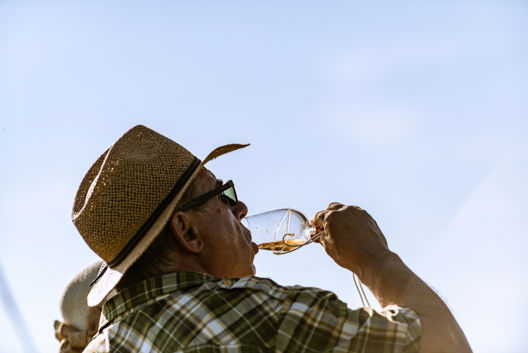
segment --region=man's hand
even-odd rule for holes
[[[317,213],[311,221],[311,224],[317,228],[323,228],[323,235],[317,240],[321,243],[328,254],[339,265],[356,273],[361,277],[362,270],[373,265],[390,252],[385,238],[375,220],[364,210],[356,206],[346,206],[340,203],[333,202],[324,210]]]
[[[61,343],[59,353],[78,353],[82,352],[84,348],[90,341],[95,333],[95,331],[89,332],[85,330],[79,330],[73,326],[69,325],[66,323],[56,320],[55,320],[54,324],[55,336]]]
[[[318,240],[324,247],[327,253],[340,265],[358,274],[361,281],[369,287],[383,307],[392,304],[409,307],[415,311],[420,318],[422,329],[420,348],[420,353],[472,352],[463,332],[447,307],[434,291],[429,287],[405,265],[398,255],[390,251],[385,238],[374,219],[367,212],[356,206],[347,206],[334,202],[329,205],[326,210],[318,212],[310,222],[318,229],[324,228],[323,234]]]

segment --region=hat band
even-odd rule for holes
[[[115,258],[108,262],[108,267],[114,267],[120,264],[140,241],[165,209],[178,193],[191,176],[200,165],[200,160],[195,157],[194,158],[190,165],[167,196],[163,200],[154,211],[147,220],[121,251],[117,254]]]

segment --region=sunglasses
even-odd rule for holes
[[[230,179],[224,184],[210,191],[203,194],[192,200],[179,209],[179,211],[185,211],[189,209],[200,205],[204,203],[210,199],[218,195],[221,201],[227,205],[231,207],[237,204],[238,200],[234,184]]]

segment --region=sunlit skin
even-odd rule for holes
[[[371,290],[383,306],[394,304],[412,308],[420,317],[422,328],[420,353],[453,352],[472,352],[463,332],[445,304],[421,279],[412,272],[398,256],[389,249],[386,239],[375,221],[367,212],[356,206],[348,206],[335,202],[314,216],[311,222],[317,229],[324,229],[324,234],[319,240],[330,257],[339,265],[357,274],[360,278]],[[221,278],[255,275],[253,260],[258,250],[256,244],[252,242],[250,232],[240,222],[247,213],[247,206],[240,201],[234,206],[227,205],[217,197],[213,197],[204,204],[202,213],[192,210],[175,212],[170,221],[173,234],[180,245],[175,251],[172,265],[166,270],[179,271],[191,271],[208,273]],[[198,196],[216,188],[221,183],[208,169],[203,169],[195,179]]]
[[[180,270],[196,271],[208,273],[221,278],[249,276],[255,274],[255,268],[253,264],[254,257],[258,250],[257,246],[251,239],[251,232],[240,222],[246,215],[248,210],[246,204],[240,201],[232,207],[221,201],[219,197],[213,197],[201,206],[202,211],[191,210],[175,212],[171,220],[171,228],[181,246],[180,253],[175,259]],[[195,178],[196,195],[200,195],[214,189],[222,183],[212,172],[205,168]]]
[[[311,221],[312,225],[324,229],[324,235],[318,240],[331,258],[339,265],[357,274],[363,283],[365,283],[376,297],[382,306],[393,304],[408,307],[414,310],[420,318],[422,329],[420,348],[420,353],[437,353],[450,352],[467,353],[472,351],[463,332],[447,307],[434,291],[429,288],[425,283],[408,268],[398,255],[390,251],[386,239],[374,219],[364,210],[356,206],[349,206],[334,202],[324,210],[317,213]]]
[[[74,326],[67,323],[56,320],[54,321],[55,336],[60,343],[59,353],[76,353],[81,352],[91,339],[93,335],[97,332],[101,310],[101,306],[91,307],[86,318],[86,330],[81,330]]]

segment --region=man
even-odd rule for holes
[[[103,265],[100,260],[88,266],[72,278],[65,288],[60,303],[61,314],[64,321],[55,320],[54,324],[55,336],[61,344],[59,349],[59,353],[80,353],[89,342],[97,331],[99,319],[101,312],[101,306],[88,307],[86,298],[90,288],[90,284],[96,277],[100,268]]]
[[[99,275],[88,296],[88,305],[96,305],[105,300],[98,334],[84,352],[390,352],[471,352],[462,331],[441,299],[406,267],[399,257],[389,250],[385,238],[370,215],[358,207],[332,203],[313,217],[312,224],[325,232],[319,241],[336,263],[355,273],[370,288],[383,306],[394,305],[382,314],[361,309],[352,311],[332,293],[314,288],[282,287],[268,279],[254,277],[253,259],[258,250],[248,230],[241,223],[247,212],[246,204],[238,200],[232,182],[222,183],[204,165],[212,159],[246,145],[229,145],[218,148],[201,162],[179,144],[143,126],[136,126],[127,132],[94,163],[81,183],[74,203],[72,219],[86,242],[109,266]],[[107,296],[116,287],[117,295]]]

